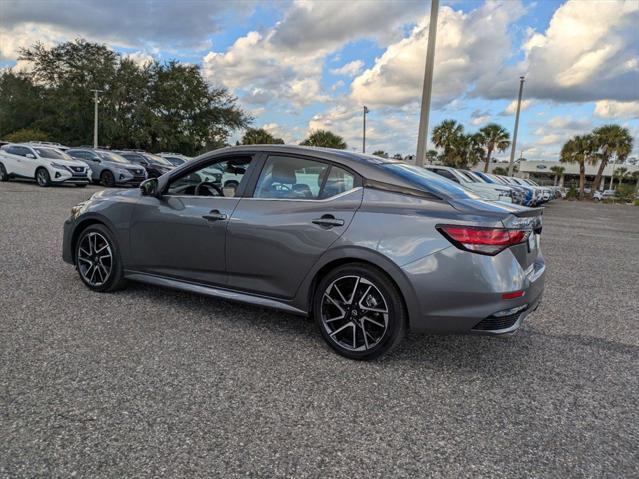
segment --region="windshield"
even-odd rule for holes
[[[475,179],[470,175],[466,171],[456,170],[456,173],[463,177],[466,181],[472,182],[474,183],[478,181]]]
[[[95,152],[100,156],[100,158],[104,160],[109,161],[120,163],[129,164],[130,162],[123,157],[117,154],[111,152],[103,151],[99,151]]]
[[[483,183],[490,183],[483,178],[483,177],[478,174],[474,172],[468,171],[464,172],[464,173],[473,178],[476,182]]]
[[[173,167],[173,165],[167,160],[166,159],[156,155],[148,153],[143,153],[143,156],[149,161],[153,163],[159,164],[164,166]]]
[[[481,199],[476,194],[456,183],[426,169],[408,164],[394,163],[385,163],[380,166],[398,177],[414,184],[416,188],[424,190],[442,198],[471,199]]]
[[[66,154],[61,151],[55,149],[49,148],[34,147],[34,149],[40,157],[45,158],[51,159],[72,160],[72,158]]]

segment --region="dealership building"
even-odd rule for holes
[[[579,165],[576,163],[562,163],[555,161],[520,161],[518,164],[518,172],[517,176],[542,180],[546,183],[554,181],[555,175],[551,169],[554,166],[562,166],[565,170],[563,175],[559,180],[559,186],[568,185],[574,180],[578,185],[579,177]],[[639,166],[626,163],[624,164],[614,163],[616,164],[608,164],[603,171],[603,183],[607,189],[611,183],[611,178],[613,178],[614,171],[621,167],[627,168],[627,175],[631,175],[635,171],[639,171]],[[599,163],[592,165],[587,163],[585,171],[587,184],[593,182],[597,173],[599,167]],[[507,168],[508,163],[498,164]],[[615,178],[615,184],[618,179]]]

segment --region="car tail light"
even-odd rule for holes
[[[449,241],[457,247],[464,250],[486,255],[496,255],[507,247],[521,243],[527,239],[528,231],[517,229],[490,228],[454,225],[438,225],[437,228]]]

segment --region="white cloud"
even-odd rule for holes
[[[596,101],[594,112],[594,115],[600,118],[632,118],[636,119],[639,118],[639,101],[622,102],[606,100]]]
[[[132,61],[139,66],[144,66],[153,62],[155,58],[151,55],[142,51],[137,51],[135,52],[126,54],[124,57]]]
[[[375,38],[382,42],[393,36],[393,32],[404,22],[410,22],[418,15],[425,13],[426,9],[422,2],[414,1],[402,2],[391,0],[379,0],[363,2],[354,1],[304,0],[296,0],[281,22],[276,27],[272,40],[278,48],[303,54],[334,51],[347,42],[356,38]]]
[[[522,14],[520,1],[497,2],[487,1],[484,5],[468,13],[456,11],[449,7],[443,7],[439,15],[434,74],[433,103],[437,109],[463,94],[471,84],[486,74],[499,68],[511,53],[508,31],[508,25]],[[358,102],[377,106],[386,105],[397,106],[419,101],[423,79],[428,28],[428,22],[425,16],[412,31],[410,36],[390,45],[376,61],[374,66],[355,78],[352,84],[352,95]]]
[[[517,108],[517,100],[512,100],[500,115],[505,116],[515,115]],[[533,104],[533,100],[522,100],[521,105],[521,110],[522,112],[529,108]]]
[[[360,60],[355,60],[346,64],[341,67],[335,69],[331,69],[330,72],[335,75],[354,76],[359,73],[364,65],[364,62]]]
[[[517,78],[522,74],[526,76],[524,92],[528,98],[547,99],[562,102],[580,102],[602,100],[632,101],[637,99],[639,79],[639,43],[637,33],[639,22],[639,2],[632,0],[609,1],[595,0],[590,1],[568,0],[555,11],[547,29],[543,34],[529,29],[528,37],[523,46],[524,60],[514,65],[504,65],[478,80],[474,95],[490,98],[511,98],[516,94]]]

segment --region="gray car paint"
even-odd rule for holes
[[[112,230],[120,248],[120,255],[128,278],[305,314],[310,311],[314,287],[321,275],[335,265],[352,261],[363,261],[377,266],[389,275],[400,289],[408,311],[410,329],[417,331],[452,332],[471,332],[474,325],[494,312],[526,304],[527,308],[511,331],[520,325],[522,318],[536,307],[543,291],[545,264],[540,249],[528,253],[525,243],[509,248],[494,256],[485,256],[461,250],[454,246],[434,228],[439,224],[459,224],[496,227],[519,225],[523,222],[540,222],[540,211],[512,204],[450,198],[442,199],[419,191],[415,184],[391,174],[382,167],[384,160],[337,150],[269,145],[224,148],[201,156],[158,178],[162,190],[171,178],[214,159],[237,155],[255,155],[239,190],[240,198],[142,196],[138,190],[123,192],[105,191],[95,195],[65,226],[63,258],[73,264],[73,241],[87,222],[102,221]],[[286,153],[336,164],[362,176],[364,185],[342,195],[326,200],[269,200],[250,198],[250,186],[256,179],[267,154]],[[311,222],[326,213],[344,220],[344,225],[327,229]],[[211,210],[223,211],[230,219],[211,223],[200,218]],[[525,290],[522,298],[504,300],[501,293]]]
[[[107,170],[112,173],[116,184],[129,184],[130,180],[120,180],[117,171],[119,169],[127,169],[134,175],[133,171],[141,171],[140,176],[146,176],[143,168],[130,162],[124,163],[120,163],[104,159],[105,158],[100,157],[96,151],[86,148],[75,148],[67,150],[67,153],[75,159],[83,162],[88,165],[92,172],[92,181],[99,181],[103,171]],[[86,158],[76,156],[79,151],[89,156]]]

